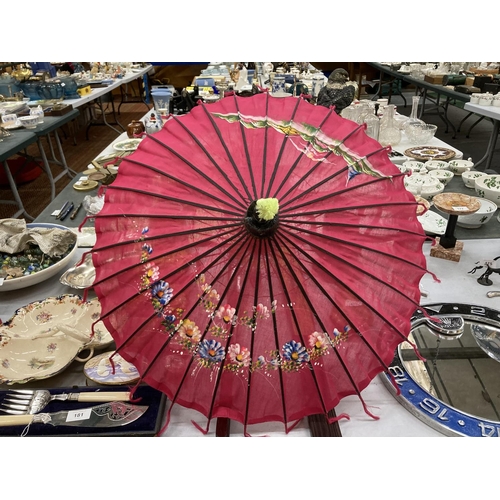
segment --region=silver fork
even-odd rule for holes
[[[13,390],[7,394],[0,406],[0,411],[6,413],[15,415],[28,414],[34,414],[38,413],[46,407],[50,402],[55,400],[62,401],[93,402],[130,401],[130,392],[126,391],[114,392],[104,391],[72,393],[65,393],[53,395],[47,390],[39,390]]]

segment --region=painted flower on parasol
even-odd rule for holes
[[[137,368],[143,381],[165,393],[172,402],[198,411],[208,420],[219,417],[237,420],[246,426],[267,421],[283,422],[287,431],[303,416],[328,413],[347,395],[357,394],[361,399],[361,392],[377,373],[387,370],[397,345],[409,336],[411,315],[419,305],[419,282],[426,270],[422,246],[426,236],[416,216],[416,199],[403,187],[403,174],[389,161],[387,150],[366,135],[364,127],[339,117],[332,109],[315,106],[302,99],[279,99],[263,93],[247,98],[231,96],[209,105],[201,104],[186,115],[171,117],[161,131],[144,139],[136,151],[122,161],[116,181],[106,189],[105,203],[95,222],[97,242],[92,251],[96,275],[94,287],[102,306],[101,318],[113,336],[119,353]]]

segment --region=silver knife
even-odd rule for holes
[[[135,421],[143,415],[149,406],[143,406],[135,405],[119,401],[114,401],[92,407],[49,413],[40,413],[32,415],[18,415],[0,416],[0,426],[14,426],[29,425],[35,423],[49,424],[55,426],[105,427],[110,427],[123,426]]]

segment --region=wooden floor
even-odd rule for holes
[[[87,141],[86,134],[87,127],[83,115],[73,123],[74,129],[65,127],[59,134],[65,158],[68,165],[73,171],[80,172],[86,170],[89,164],[96,157],[113,141],[120,135],[107,126],[97,125],[90,127]],[[49,203],[51,199],[50,184],[47,176],[42,169],[35,168],[34,173],[40,175],[33,180],[18,185],[18,190],[26,210],[31,215],[36,218]],[[143,103],[128,103],[121,106],[118,120],[125,128],[131,120],[142,118],[149,108]],[[12,217],[18,209],[15,205],[0,203],[0,219]],[[14,200],[13,196],[8,184],[1,183],[0,188],[0,200]],[[65,176],[56,183],[56,195],[72,180]],[[38,146],[32,145],[27,149],[27,153],[34,156],[39,156]],[[54,177],[62,171],[57,165],[53,165],[52,170]],[[113,121],[112,115],[106,115],[108,123]],[[49,154],[48,143],[44,143],[46,154]],[[121,131],[117,125],[113,126]],[[114,109],[118,108],[117,102]],[[108,111],[112,110],[110,105]],[[0,172],[4,175],[2,168]]]

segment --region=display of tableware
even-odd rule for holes
[[[478,197],[488,199],[492,201],[498,205],[500,205],[500,175],[487,175],[480,177],[475,180],[475,190]]]
[[[153,100],[155,110],[162,116],[168,116],[170,113],[170,105],[172,96],[172,92],[167,89],[153,89],[151,93]]]
[[[3,115],[2,116],[2,127],[8,130],[11,129],[22,127],[22,124],[18,118],[16,114],[5,114]]]
[[[461,159],[462,160],[451,160],[448,164],[449,170],[458,176],[461,176],[463,172],[470,170],[474,167],[474,163],[473,162],[469,160],[465,160]]]
[[[406,170],[403,171],[420,172],[422,168],[424,168],[425,164],[426,163],[414,160],[405,160],[407,161],[403,162],[401,166]]]
[[[492,217],[496,211],[498,207],[495,203],[490,200],[483,198],[478,198],[480,202],[481,206],[475,213],[468,215],[462,216],[458,216],[457,225],[469,229],[478,228],[487,223]]]
[[[492,105],[498,107],[500,106],[500,93],[499,93],[493,96],[493,98]]]
[[[493,99],[493,95],[490,93],[487,92],[485,93],[480,94],[478,104],[484,106],[491,106],[492,104]]]
[[[129,138],[133,138],[136,136],[141,136],[146,130],[144,123],[140,120],[132,120],[127,126],[127,135]]]
[[[134,138],[122,141],[113,144],[113,148],[118,151],[135,151],[139,145],[142,140],[143,139]]]
[[[44,122],[44,112],[42,106],[38,105],[39,106],[33,107],[30,110],[30,116],[36,116],[39,124]]]
[[[92,254],[88,253],[83,261],[65,271],[60,278],[61,283],[76,289],[84,289],[92,286],[95,278],[95,270],[92,259]]]
[[[35,129],[39,122],[39,118],[35,115],[36,116],[29,115],[31,116],[23,116],[19,117],[19,120],[25,129]]]
[[[447,219],[432,211],[433,210],[428,210],[422,215],[416,217],[422,225],[425,232],[429,234],[440,235],[446,234],[445,233],[448,221]]]
[[[84,375],[90,380],[99,384],[106,385],[113,385],[130,384],[138,380],[140,375],[138,371],[134,365],[128,362],[118,353],[115,354],[114,351],[104,353],[100,354],[88,360],[84,367]]]
[[[41,99],[55,99],[62,100],[64,97],[64,87],[61,82],[53,81],[49,82],[48,80],[44,82],[40,82],[37,90],[38,94]]]
[[[431,146],[416,146],[406,149],[404,153],[406,156],[415,159],[423,161],[432,160],[450,160],[456,156],[456,151],[448,148]]]
[[[431,170],[429,173],[430,175],[435,177],[446,186],[449,182],[453,179],[454,175],[451,171],[447,170],[435,169],[437,170]]]
[[[475,183],[476,179],[483,177],[487,175],[486,173],[472,170],[467,170],[461,174],[461,176],[465,186],[469,188],[474,189],[475,187]]]
[[[422,174],[417,173],[407,176],[404,180],[404,187],[414,195],[419,195],[430,201],[436,195],[444,191],[445,185],[436,178],[428,174]]]
[[[44,261],[42,264],[38,263],[36,268],[32,263],[23,273],[30,273],[17,277],[13,277],[8,279],[4,279],[0,287],[0,292],[16,290],[34,285],[44,281],[54,276],[59,273],[62,273],[73,260],[78,247],[76,243],[77,239],[75,234],[75,243],[66,253],[62,258],[51,258],[42,255],[39,262]],[[45,228],[57,228],[68,231],[72,231],[68,228],[61,225],[49,223],[29,223],[25,225],[28,228],[40,227]],[[51,262],[47,266],[47,261]]]
[[[73,184],[73,188],[78,191],[86,191],[94,189],[98,186],[98,181],[87,178],[83,179],[79,178],[81,179],[79,180]]]
[[[93,355],[94,347],[90,344],[103,345],[91,338],[93,323],[100,317],[100,304],[94,301],[90,302],[84,301],[79,295],[63,295],[55,297],[49,297],[41,301],[33,302],[17,310],[12,318],[0,327],[0,381],[5,384],[25,383],[34,380],[46,379],[61,372],[74,360],[85,362]],[[90,355],[83,358],[78,355],[88,348]]]
[[[470,99],[470,103],[473,104],[479,104],[480,97],[480,93],[478,92],[474,92],[476,93],[471,94]]]
[[[449,168],[448,162],[436,160],[429,160],[425,162],[425,168],[429,171],[438,169],[441,170],[448,170]]]
[[[282,94],[286,93],[285,82],[285,78],[284,74],[276,74],[273,79],[272,81],[272,85],[271,90],[272,94]]]

